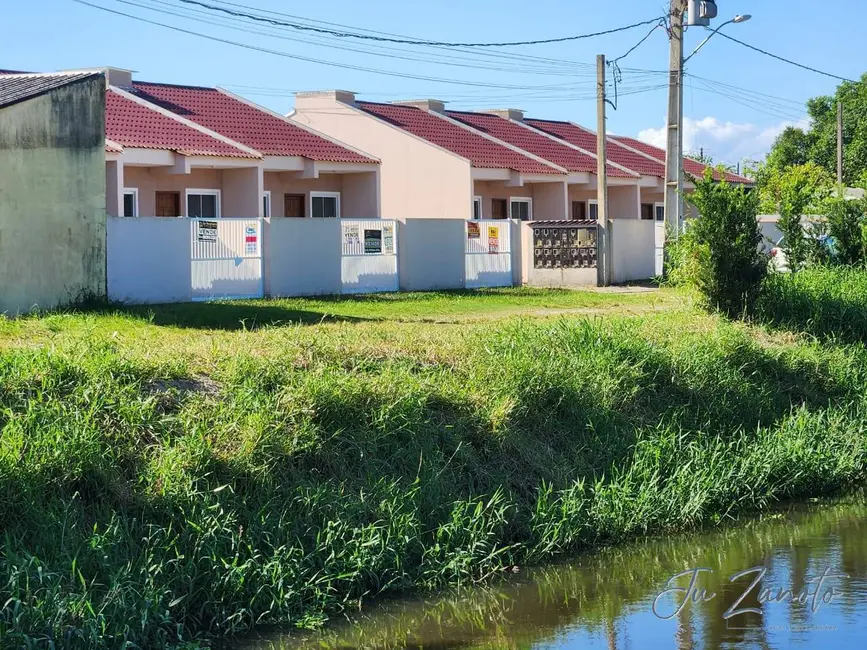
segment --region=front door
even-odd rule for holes
[[[305,218],[305,194],[284,194],[284,216],[291,218]]]
[[[176,217],[180,216],[180,196],[179,192],[163,192],[157,191],[155,201],[155,217]]]
[[[492,199],[492,219],[508,219],[507,209],[508,211],[507,200],[505,199],[498,199],[494,198],[496,199]]]

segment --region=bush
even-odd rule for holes
[[[841,192],[825,201],[824,212],[827,218],[827,229],[834,242],[835,261],[841,264],[851,266],[859,266],[863,264],[865,256],[865,233],[867,233],[867,220],[865,220],[865,202],[861,200],[848,200]]]
[[[716,310],[731,317],[741,317],[749,311],[758,296],[762,282],[767,272],[767,263],[759,248],[761,237],[757,219],[758,207],[758,194],[746,191],[743,187],[715,181],[709,169],[703,179],[695,181],[696,191],[686,198],[702,214],[699,219],[694,220],[682,245],[688,251],[677,253],[683,262],[680,275],[699,290],[708,308]]]

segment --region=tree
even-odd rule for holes
[[[864,215],[867,210],[867,202],[863,199],[854,200],[846,198],[841,187],[837,192],[826,199],[823,206],[827,221],[828,234],[832,237],[835,256],[834,261],[841,264],[854,266],[863,264],[865,257],[865,234],[867,234],[867,220]]]
[[[714,181],[712,169],[708,169],[702,179],[695,181],[695,191],[686,198],[702,216],[692,222],[687,236],[691,248],[689,255],[682,255],[693,268],[692,280],[705,299],[707,306],[732,317],[741,317],[750,311],[758,295],[767,270],[767,260],[759,250],[761,235],[757,219],[759,200],[758,194],[738,185]]]
[[[858,82],[843,82],[836,90],[834,96],[823,96],[810,99],[806,104],[811,126],[806,130],[790,127],[784,130],[776,140],[767,158],[768,165],[780,170],[812,162],[836,177],[837,124],[837,102],[843,102],[844,118],[843,140],[844,144],[844,184],[856,185],[867,170],[867,73]]]

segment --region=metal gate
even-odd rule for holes
[[[465,288],[504,287],[513,285],[511,235],[512,223],[508,220],[473,220],[465,222],[466,237],[465,260]]]
[[[191,237],[191,261],[192,301],[201,301],[221,299],[260,298],[264,296],[264,283],[262,250],[263,224],[261,219],[218,218],[214,219],[190,219]]]
[[[376,219],[341,220],[341,269],[342,293],[365,293],[399,291],[397,248],[398,227],[396,221]]]

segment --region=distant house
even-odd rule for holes
[[[88,297],[105,295],[105,80],[102,74],[90,72],[42,74],[0,74],[0,313],[15,315],[35,308],[46,309]]]

